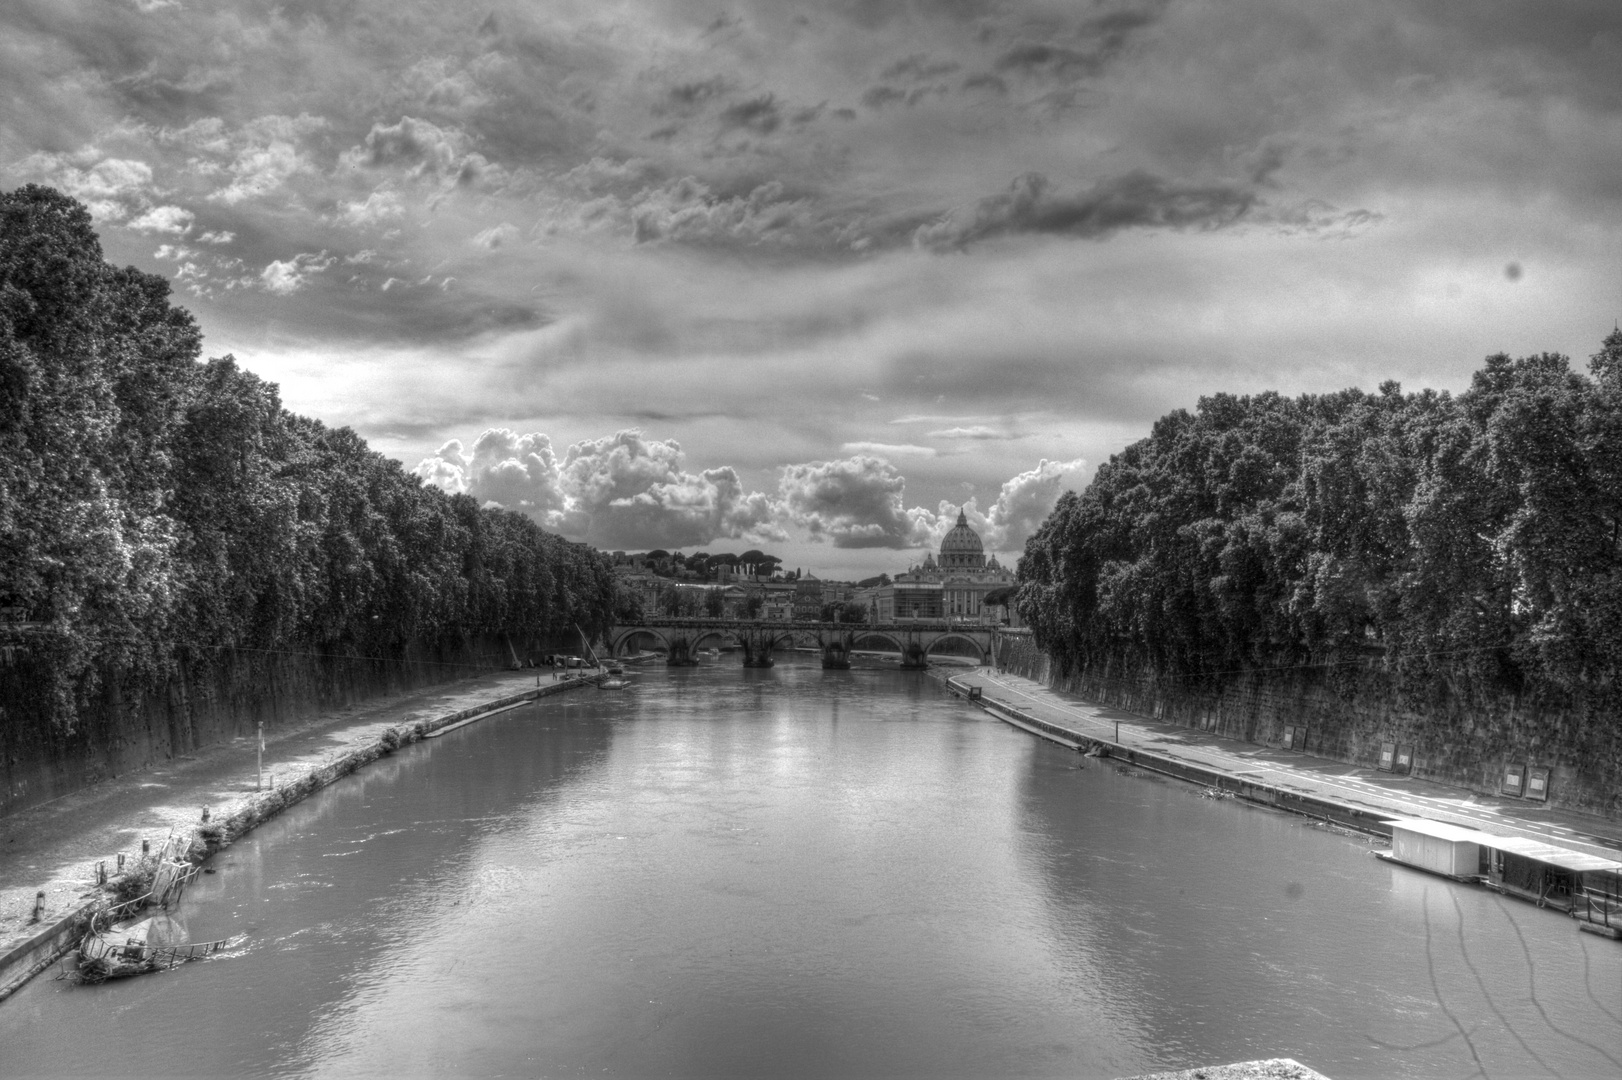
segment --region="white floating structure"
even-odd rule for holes
[[[1384,821],[1392,830],[1392,851],[1376,853],[1382,857],[1457,880],[1474,880],[1484,872],[1481,849],[1501,839],[1475,830],[1440,822],[1415,818],[1399,818]]]

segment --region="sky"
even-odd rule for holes
[[[1385,382],[1460,391],[1487,354],[1563,351],[1581,366],[1622,314],[1622,17],[1615,2],[1216,0],[830,0],[826,2],[286,0],[10,0],[0,8],[0,188],[47,182],[88,204],[110,260],[164,275],[205,332],[205,347],[278,384],[287,407],[357,432],[428,482],[532,515],[546,527],[608,549],[769,550],[824,578],[904,571],[964,513],[1008,564],[1054,503],[1164,415],[1216,392],[1318,392]]]

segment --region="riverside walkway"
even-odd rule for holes
[[[9,954],[82,907],[94,894],[96,864],[104,862],[113,874],[118,853],[137,854],[143,837],[157,846],[170,832],[186,833],[197,825],[202,806],[219,822],[256,795],[255,739],[245,736],[108,780],[0,820],[0,998],[14,988]],[[412,691],[380,696],[266,732],[265,780],[282,784],[320,769],[360,747],[375,743],[386,729],[421,721],[438,728],[457,716],[501,704],[518,695],[576,685],[554,683],[552,671],[523,670],[495,672]],[[38,921],[32,917],[37,893],[45,893],[44,910]]]
[[[1277,792],[1282,799],[1262,798],[1285,808],[1309,809],[1315,803],[1344,809],[1338,819],[1371,822],[1379,818],[1422,817],[1504,835],[1520,836],[1612,859],[1622,847],[1622,822],[1517,799],[1487,796],[1409,776],[1399,776],[1356,765],[1228,739],[1198,729],[1160,722],[1123,710],[1094,704],[1028,679],[983,667],[950,676],[950,684],[957,687],[980,686],[984,702],[1053,726],[1078,741],[1104,742],[1121,748],[1121,755],[1151,769],[1164,762],[1166,771],[1200,782],[1225,781],[1224,786],[1248,785],[1263,793]]]

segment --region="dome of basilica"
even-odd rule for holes
[[[957,511],[957,523],[941,542],[941,557],[949,555],[980,555],[981,551],[985,551],[985,546],[980,541],[980,535],[968,526],[968,517],[961,511]]]

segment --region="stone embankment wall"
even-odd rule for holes
[[[1000,668],[1104,705],[1262,745],[1281,746],[1285,726],[1306,727],[1306,753],[1373,768],[1386,741],[1414,748],[1413,775],[1483,794],[1497,794],[1505,767],[1513,765],[1550,767],[1550,804],[1622,818],[1622,716],[1585,714],[1527,703],[1511,696],[1443,694],[1420,706],[1403,699],[1392,676],[1375,661],[1360,666],[1257,672],[1228,679],[1216,687],[1193,686],[1114,659],[1064,675],[1026,631],[999,634],[996,661]]]
[[[0,816],[37,805],[115,775],[140,769],[254,732],[260,721],[268,733],[371,698],[417,689],[511,666],[514,659],[579,648],[578,637],[570,642],[513,641],[497,636],[402,650],[391,656],[348,656],[327,652],[223,651],[172,676],[162,688],[142,690],[115,672],[105,672],[99,696],[82,710],[71,732],[43,722],[25,656],[0,666]]]
[[[441,730],[522,704],[599,682],[593,677],[549,684],[489,701],[433,719],[387,727],[376,741],[353,747],[302,775],[290,778],[268,790],[244,796],[212,822],[196,825],[184,850],[190,862],[200,863],[282,811],[370,763]],[[72,949],[84,935],[94,912],[107,910],[108,898],[104,895],[89,898],[39,932],[0,955],[0,1002]],[[118,885],[119,877],[107,883],[109,891]]]

